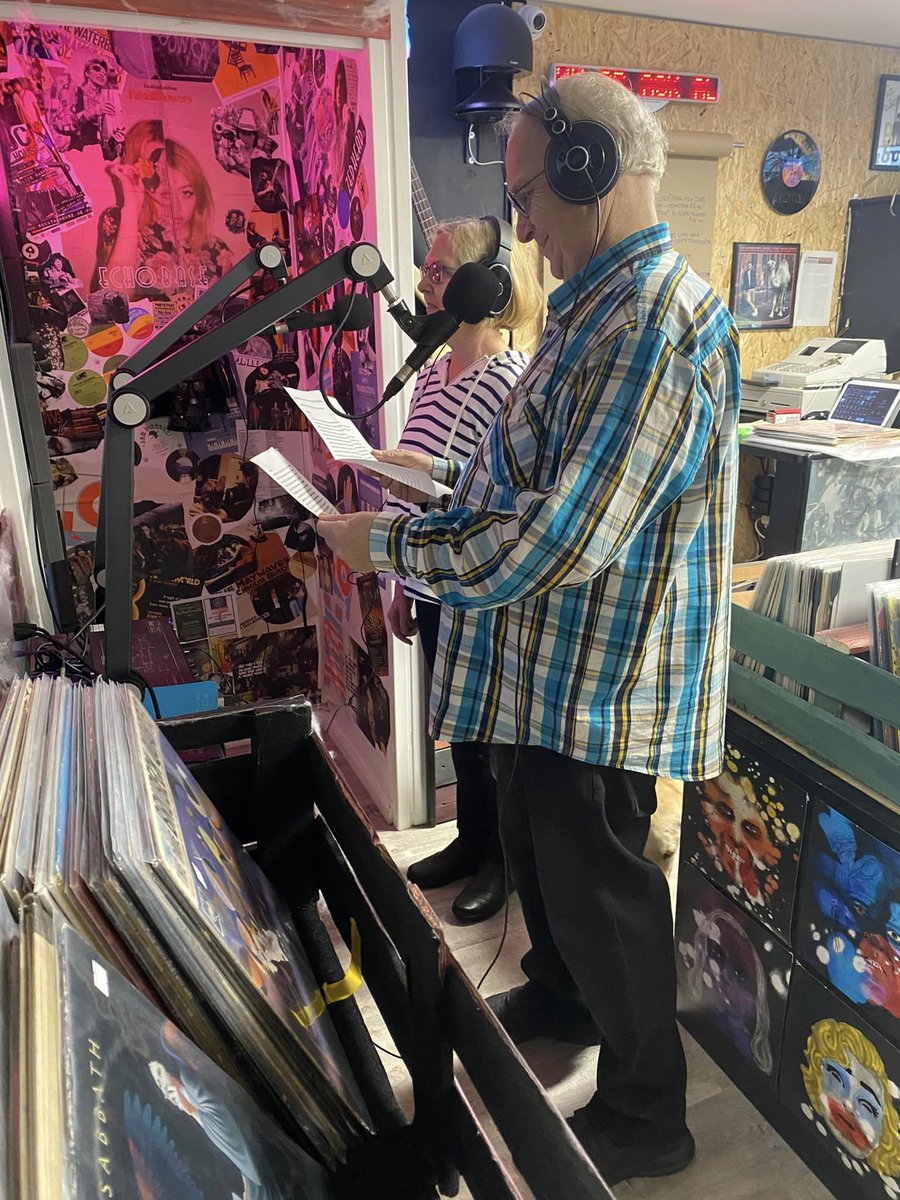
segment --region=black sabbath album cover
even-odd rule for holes
[[[723,771],[717,778],[698,783],[685,783],[682,828],[682,858],[703,873],[726,894],[779,935],[785,942],[789,940],[807,798],[804,791],[781,773],[780,768],[751,743],[733,735],[726,739]]]
[[[792,981],[781,1063],[779,1090],[782,1103],[806,1125],[809,1145],[815,1154],[827,1155],[845,1178],[834,1194],[848,1200],[895,1200],[900,1194],[900,1052],[835,995],[797,964]]]
[[[676,959],[679,1015],[695,1035],[715,1043],[727,1053],[756,1068],[774,1090],[776,1086],[792,961],[790,953],[770,931],[719,892],[698,872],[683,864],[679,872],[676,926]]]
[[[222,1200],[326,1200],[329,1190],[323,1168],[283,1135],[238,1083],[225,1074],[68,926],[58,923],[55,940],[60,962],[65,1069],[69,1084],[69,1146],[76,1197],[112,1196],[130,1200],[218,1197]]]

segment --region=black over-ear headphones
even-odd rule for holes
[[[490,314],[492,318],[502,314],[511,303],[513,287],[511,264],[513,233],[511,225],[505,221],[492,216],[485,216],[480,218],[493,229],[496,240],[496,250],[481,261],[496,277],[500,286],[500,291]]]
[[[621,151],[618,139],[606,125],[596,121],[571,122],[561,107],[556,88],[544,88],[540,96],[526,106],[527,111],[541,120],[550,138],[545,157],[544,175],[551,190],[564,201],[578,205],[592,203],[606,195],[615,185],[621,175]]]

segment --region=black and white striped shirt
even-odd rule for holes
[[[436,457],[448,458],[463,464],[472,456],[529,360],[523,352],[508,350],[487,358],[479,359],[451,380],[447,379],[451,357],[448,353],[418,374],[412,397],[410,413],[399,442],[399,448],[417,450]],[[421,515],[421,509],[391,497],[383,511],[397,515],[401,513]],[[435,599],[428,587],[417,580],[405,581],[405,589],[409,595]]]

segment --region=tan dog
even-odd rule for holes
[[[682,782],[659,778],[657,782],[657,810],[651,820],[651,825],[643,856],[658,865],[668,878],[675,863],[680,843],[683,786]]]

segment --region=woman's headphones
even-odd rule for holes
[[[490,313],[490,317],[498,317],[506,310],[512,299],[513,286],[511,264],[513,233],[511,225],[505,221],[492,216],[483,216],[482,221],[489,225],[493,231],[496,239],[496,250],[480,262],[493,273],[500,286],[499,294]]]
[[[545,156],[545,177],[551,190],[567,203],[582,205],[595,202],[607,194],[615,185],[621,175],[621,151],[617,136],[605,125],[596,121],[571,122],[561,107],[556,88],[544,88],[540,97],[535,98],[523,109],[542,121],[550,139]]]

